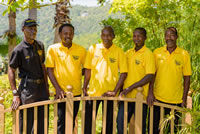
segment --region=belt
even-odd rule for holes
[[[44,82],[44,79],[27,79],[27,82],[32,82],[33,83],[40,84]]]

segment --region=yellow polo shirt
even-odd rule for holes
[[[125,56],[123,50],[115,45],[114,44],[108,49],[103,46],[103,44],[95,44],[90,47],[86,57],[86,61],[84,67],[88,69],[91,69],[91,75],[89,88],[88,92],[89,96],[102,96],[105,92],[109,91],[113,91],[118,81],[119,77],[119,72],[122,73],[128,72],[127,71],[127,65]]]
[[[127,51],[126,53],[127,61],[128,71],[128,75],[124,83],[124,89],[127,88],[135,83],[140,81],[145,75],[150,74],[155,74],[155,62],[153,53],[144,45],[140,50],[136,51],[135,52],[135,48],[133,48]],[[137,89],[134,89],[126,95],[126,97],[131,98],[135,98],[137,93]],[[148,95],[149,83],[143,86],[144,92],[143,90],[144,99]]]
[[[52,45],[48,48],[46,60],[46,67],[53,68],[54,68],[54,74],[57,81],[61,88],[66,92],[68,90],[66,89],[67,85],[71,85],[73,88],[73,90],[72,91],[74,96],[79,95],[82,93],[81,83],[82,73],[82,69],[85,61],[86,51],[83,47],[80,46],[73,43],[71,47],[68,50],[68,48],[63,46],[62,43],[59,43]]]
[[[159,48],[154,51],[155,58],[156,64],[156,77],[155,82],[154,95],[156,99],[164,102],[169,103],[175,104],[176,103],[182,103],[183,89],[183,76],[190,76],[191,74],[191,70],[190,57],[187,51],[178,47],[175,50],[175,51],[170,54],[167,50],[167,47],[165,46],[160,48]]]

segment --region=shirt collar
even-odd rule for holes
[[[146,47],[146,46],[145,44],[142,48],[137,51],[135,49],[136,45],[133,49],[133,52],[137,53],[135,52],[141,52],[141,53],[145,51]]]
[[[112,50],[113,49],[115,45],[113,43],[110,48],[107,49],[107,47],[106,49],[102,43],[99,44],[97,44],[97,47],[101,49],[110,50]]]
[[[69,49],[67,48],[69,47],[65,47],[62,43],[62,41],[60,44],[61,48],[65,49],[70,50],[72,50],[75,46],[73,42],[72,45]]]
[[[33,44],[31,44],[27,43],[24,39],[22,43],[24,44],[24,47],[29,48],[31,47],[32,49],[33,45],[35,45],[35,40]]]
[[[180,48],[177,46],[176,49],[171,53],[180,53]],[[164,53],[165,52],[168,52],[166,44],[163,48]]]

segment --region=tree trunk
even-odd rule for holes
[[[29,18],[34,20],[37,21],[37,10],[36,6],[37,0],[31,0],[29,1],[31,8],[29,8],[29,12],[28,16]]]
[[[9,22],[9,26],[8,41],[8,55],[10,58],[11,54],[12,51],[16,45],[16,13],[12,11],[10,11],[10,13],[8,15]]]
[[[59,35],[58,30],[61,24],[67,23],[71,23],[69,16],[69,12],[68,8],[70,7],[70,1],[68,0],[63,0],[65,1],[60,1],[60,2],[56,4],[56,17],[55,15],[54,20],[55,20],[53,28],[55,28],[55,32],[54,43],[57,43],[61,41]]]

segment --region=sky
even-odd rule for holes
[[[97,6],[97,0],[72,0],[71,3],[73,5],[77,4],[87,6]]]
[[[90,6],[98,6],[97,3],[98,3],[97,0],[70,0],[72,5],[73,5],[77,4],[75,5],[79,4],[77,5]],[[0,0],[1,3],[5,3],[6,4],[8,0]],[[49,0],[44,0],[44,4],[46,1],[48,4]],[[53,0],[53,2],[56,2],[58,0]],[[41,2],[41,0],[38,0],[38,2]]]

